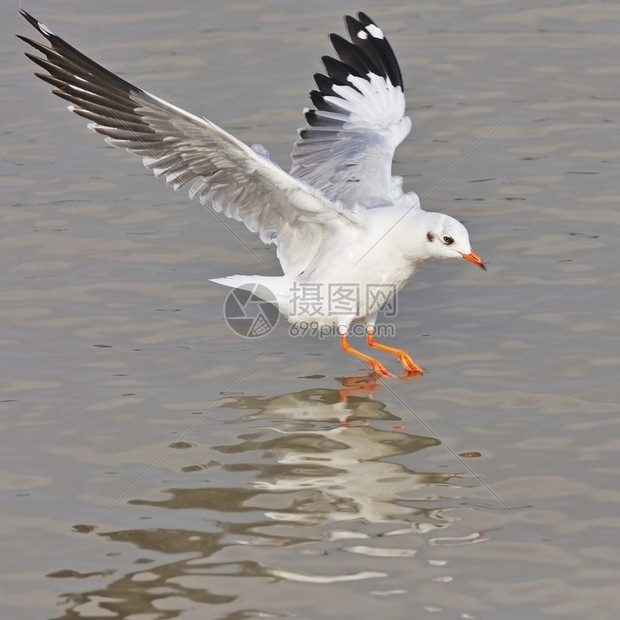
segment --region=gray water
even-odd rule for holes
[[[221,125],[248,143],[261,142],[284,167],[322,54],[329,53],[327,32],[344,32],[342,14],[366,9],[389,35],[402,66],[415,131],[397,153],[396,170],[429,210],[445,211],[467,223],[475,250],[488,262],[488,274],[456,260],[425,265],[399,297],[393,342],[407,349],[428,371],[420,380],[374,382],[357,360],[340,351],[337,339],[292,338],[283,322],[265,338],[241,339],[227,327],[221,311],[227,291],[207,279],[235,273],[278,273],[273,252],[236,222],[221,223],[211,212],[150,177],[135,157],[108,147],[37,80],[14,33],[34,34],[9,1],[2,11],[1,311],[1,617],[23,619],[443,618],[448,619],[616,618],[620,600],[620,463],[618,274],[620,134],[620,5],[614,2],[469,0],[385,3],[244,1],[232,3],[154,0],[69,2],[34,0],[24,7],[86,53],[138,85]],[[396,371],[397,360],[380,358]]]

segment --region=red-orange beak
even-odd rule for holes
[[[468,261],[476,265],[485,271],[487,270],[486,266],[482,259],[472,250],[470,254],[460,253],[463,258]]]

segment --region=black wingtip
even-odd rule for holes
[[[34,27],[42,34],[45,36],[47,36],[46,28],[33,16],[24,9],[20,8],[19,13]]]
[[[53,47],[56,40],[59,40],[57,36],[48,28],[44,24],[40,22],[33,16],[25,10],[20,8],[19,13],[42,35],[46,38]],[[15,36],[44,54],[50,49],[38,42],[26,36],[20,35],[15,35]]]
[[[374,21],[365,13],[361,11],[359,12],[358,13],[358,20],[366,26],[371,25],[376,25]]]
[[[19,7],[18,11],[21,15],[31,23],[32,23],[36,22],[35,18],[24,9]]]
[[[357,68],[364,68],[361,72],[364,76],[369,72],[388,78],[393,86],[404,89],[401,70],[393,50],[381,28],[366,13],[359,11],[356,17],[345,15],[344,20],[351,42],[331,39],[332,45],[343,61]]]

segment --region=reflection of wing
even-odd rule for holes
[[[317,74],[315,78],[318,89],[311,92],[311,98],[316,109],[306,111],[307,126],[301,130],[292,154],[293,166],[290,173],[308,182],[331,200],[340,199],[347,205],[358,204],[367,207],[398,204],[404,200],[417,205],[417,198],[412,196],[410,201],[403,197],[400,185],[401,179],[391,177],[392,161],[395,149],[411,130],[411,120],[404,116],[405,104],[400,69],[391,47],[378,27],[363,13],[359,13],[357,20],[347,15],[346,22],[352,43],[332,33],[330,39],[340,59],[322,57],[328,76]]]
[[[191,198],[197,197],[204,204],[212,203],[214,209],[242,222],[253,232],[258,232],[264,242],[276,242],[279,246],[279,254],[284,270],[301,266],[315,250],[324,231],[352,224],[354,215],[341,209],[304,183],[299,181],[208,120],[195,116],[134,86],[99,65],[61,39],[25,11],[20,12],[49,42],[49,47],[25,37],[19,37],[45,56],[26,55],[48,72],[36,75],[53,86],[53,93],[71,103],[70,109],[90,121],[89,128],[105,136],[110,145],[124,148],[141,157],[144,165],[176,189],[187,187]],[[298,240],[302,238],[315,241],[300,246]]]

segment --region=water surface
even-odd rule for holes
[[[226,327],[221,315],[226,291],[207,279],[233,273],[278,273],[273,252],[236,223],[226,222],[150,177],[136,158],[106,146],[37,81],[14,33],[30,33],[15,10],[5,10],[2,25],[2,240],[0,244],[2,417],[2,616],[29,619],[445,618],[615,618],[620,603],[619,354],[618,204],[620,6],[607,2],[467,0],[449,3],[394,2],[373,9],[350,2],[282,3],[129,2],[83,2],[42,1],[25,7],[86,53],[143,87],[221,125],[248,143],[262,142],[284,167],[322,54],[328,53],[327,32],[343,32],[342,14],[365,8],[388,34],[402,65],[415,132],[397,152],[396,169],[429,209],[447,212],[468,224],[476,251],[488,262],[488,273],[454,262],[425,265],[399,298],[394,340],[429,370],[421,380],[376,382],[331,339],[291,338],[284,323],[263,339],[243,340]]]

